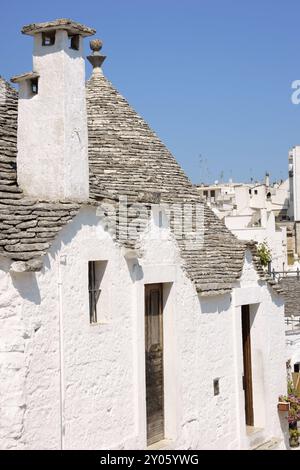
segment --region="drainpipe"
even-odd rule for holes
[[[64,420],[64,407],[65,401],[64,378],[64,359],[63,336],[63,315],[62,280],[61,265],[66,265],[66,257],[60,255],[58,265],[58,287],[59,309],[59,350],[60,372],[60,447],[62,451],[64,448],[65,429]]]

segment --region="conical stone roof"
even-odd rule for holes
[[[203,207],[204,224],[202,228],[203,243],[196,237],[195,242],[186,243],[186,239],[181,237],[177,239],[186,272],[196,285],[198,291],[211,293],[230,290],[233,284],[241,276],[245,250],[245,245],[239,241],[204,203],[180,166],[169,151],[145,121],[138,115],[104,75],[100,68],[96,68],[87,84],[87,101],[89,145],[90,189],[92,198],[128,196],[129,201],[147,201],[151,202],[153,194],[159,194],[160,203],[180,204],[184,205],[190,203]]]

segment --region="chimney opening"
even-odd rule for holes
[[[42,45],[45,46],[51,46],[55,44],[55,31],[52,31],[48,32],[43,32],[42,35]]]
[[[38,93],[38,78],[34,78],[32,79],[31,80],[31,90],[33,95],[39,94]]]
[[[79,50],[80,40],[80,35],[78,34],[72,34],[74,35],[69,35],[70,45],[70,49],[77,50]]]

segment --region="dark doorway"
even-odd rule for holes
[[[245,399],[245,413],[246,425],[250,426],[254,426],[253,399],[252,374],[251,351],[251,336],[250,313],[250,305],[243,305],[241,314],[242,316],[242,332],[243,354],[243,365],[244,367],[243,384]]]
[[[149,284],[145,286],[145,352],[146,384],[146,399],[147,421],[147,444],[150,445],[164,439],[164,383],[163,360],[163,288],[162,284]]]

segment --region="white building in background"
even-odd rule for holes
[[[272,254],[272,268],[278,271],[286,269],[287,263],[287,231],[286,222],[289,217],[289,180],[271,185],[269,176],[267,173],[264,183],[251,183],[247,184],[230,182],[228,183],[209,185],[198,185],[197,189],[201,195],[212,209],[225,223],[228,228],[241,240],[251,240],[261,243],[266,242]]]
[[[196,186],[199,193],[206,200],[208,204],[221,219],[228,215],[237,215],[246,209],[251,209],[252,213],[264,209],[268,212],[272,211],[278,220],[288,220],[289,216],[290,199],[289,190],[289,180],[287,180],[270,184],[270,178],[267,173],[263,183],[235,183],[231,181],[227,183],[217,183],[210,185],[201,184]]]
[[[289,214],[292,221],[294,225],[294,249],[298,259],[300,255],[300,146],[295,146],[290,150],[289,155],[289,175],[290,197],[291,201]]]
[[[34,72],[13,78],[20,86],[18,123],[17,118],[17,93],[1,78],[0,121],[0,360],[0,449],[143,449],[152,445],[167,449],[250,449],[264,445],[285,448],[287,439],[287,418],[277,411],[278,396],[286,392],[285,348],[283,303],[276,286],[269,283],[259,264],[253,245],[241,243],[206,205],[165,146],[105,77],[102,70],[101,41],[91,42],[93,74],[85,85],[82,40],[96,31],[72,21],[63,19],[24,27],[22,32],[34,36]],[[200,224],[190,224],[182,233],[177,227],[187,207]]]
[[[300,269],[298,266],[298,271],[290,272],[281,277],[280,282],[280,286],[283,291],[283,295],[285,306],[286,343],[286,360],[291,362],[292,371],[296,372],[300,372]]]
[[[245,209],[245,214],[241,214],[238,216],[226,216],[224,220],[226,225],[234,234],[239,240],[253,240],[259,244],[266,243],[272,254],[272,268],[276,271],[282,271],[287,269],[287,236],[286,227],[281,227],[277,228],[276,226],[274,213],[271,210],[269,213],[264,209],[260,211],[260,220],[254,224],[251,222],[253,215],[247,214]]]
[[[292,219],[296,222],[300,221],[300,146],[294,146],[289,153],[289,180],[291,199],[291,207],[290,212]]]

